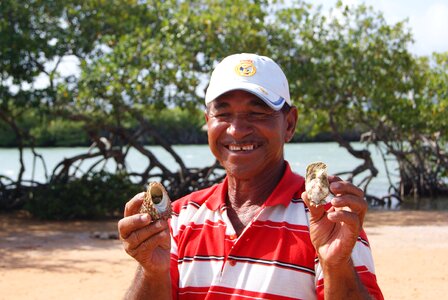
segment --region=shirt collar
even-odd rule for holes
[[[287,207],[293,198],[297,199],[301,197],[301,194],[304,190],[304,178],[297,174],[293,173],[288,162],[285,161],[286,165],[284,173],[280,181],[277,185],[274,190],[264,203],[264,206],[273,206],[281,204]],[[228,181],[226,177],[222,183],[220,183],[205,203],[208,209],[213,210],[221,209],[225,204],[225,200],[227,196]]]
[[[227,196],[228,179],[225,177],[224,181],[218,185],[216,189],[214,191],[209,197],[206,201],[205,203],[208,209],[214,211],[218,209],[221,209],[224,205],[225,207],[225,200]]]

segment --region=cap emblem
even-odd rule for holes
[[[241,60],[239,64],[237,64],[235,68],[235,72],[240,76],[248,77],[252,76],[256,73],[256,69],[254,65],[252,60]]]

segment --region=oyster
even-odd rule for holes
[[[308,198],[310,201],[311,205],[317,206],[327,204],[326,198],[329,194],[329,182],[327,176],[327,167],[325,163],[321,162],[316,162],[308,165],[306,171],[305,187],[307,194]]]
[[[166,220],[171,217],[172,212],[171,205],[171,201],[166,190],[162,184],[158,182],[150,182],[147,189],[146,195],[139,213],[148,213],[151,217],[152,221],[155,221],[159,219],[163,219]]]

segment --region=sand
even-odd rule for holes
[[[19,214],[4,214],[0,215],[0,299],[121,299],[130,283],[134,274],[136,264],[122,249],[121,243],[117,240],[104,240],[90,237],[94,231],[116,233],[116,221],[76,222],[45,222],[33,220]],[[448,299],[448,212],[391,211],[372,211],[366,217],[365,228],[370,240],[375,261],[377,278],[386,299]]]

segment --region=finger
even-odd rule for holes
[[[140,246],[140,248],[145,250],[145,252],[150,251],[154,251],[155,248],[159,247],[165,250],[169,250],[170,248],[170,235],[169,231],[166,227],[165,229],[153,235],[149,238],[144,241]]]
[[[328,177],[327,177],[329,182],[331,183],[334,182],[341,181],[343,180],[339,177],[334,175],[328,175]]]
[[[344,207],[348,207],[352,210],[350,211],[359,212],[365,212],[367,209],[367,203],[364,198],[359,197],[351,194],[347,194],[345,195],[340,195],[336,196],[331,199],[331,204],[335,207],[339,208]]]
[[[336,222],[341,222],[347,225],[353,229],[351,230],[356,240],[358,236],[361,228],[358,216],[354,213],[344,210],[334,210],[336,211],[329,212],[327,213],[327,217],[329,221]]]
[[[337,180],[332,180],[330,184],[330,188],[331,192],[335,195],[347,194],[351,194],[360,197],[364,198],[364,193],[362,190],[351,183],[347,181]]]
[[[145,192],[141,192],[133,197],[133,198],[126,203],[125,208],[124,215],[125,217],[133,215],[139,213],[140,208],[142,204],[146,193]]]
[[[301,196],[303,201],[304,201],[310,212],[311,216],[311,217],[315,223],[316,222],[318,221],[323,217],[324,217],[326,211],[324,205],[321,205],[317,206],[313,204],[311,204],[310,200],[309,200],[306,192],[307,191],[303,192]]]
[[[335,208],[340,209],[347,210],[352,212],[358,216],[359,221],[361,225],[362,226],[366,212],[367,212],[368,206],[367,202],[363,198],[348,194],[349,195],[338,196],[334,197],[331,201],[331,203]]]
[[[118,230],[122,239],[126,239],[133,232],[144,227],[149,224],[150,224],[151,220],[151,217],[147,214],[135,214],[137,215],[133,215],[126,217],[125,217],[118,222]]]
[[[145,256],[152,252],[155,248],[159,247],[165,250],[170,250],[170,236],[169,232],[168,227],[166,227],[160,231],[157,231],[151,234],[146,238],[139,243],[135,245],[129,244],[125,245],[125,249],[127,253],[133,257],[135,257],[141,254]],[[142,233],[142,238],[144,235]]]
[[[127,244],[129,249],[135,249],[139,247],[142,243],[146,242],[146,240],[150,239],[161,232],[167,230],[168,226],[167,222],[162,220],[159,220],[141,229],[134,231],[125,239],[125,243]]]

